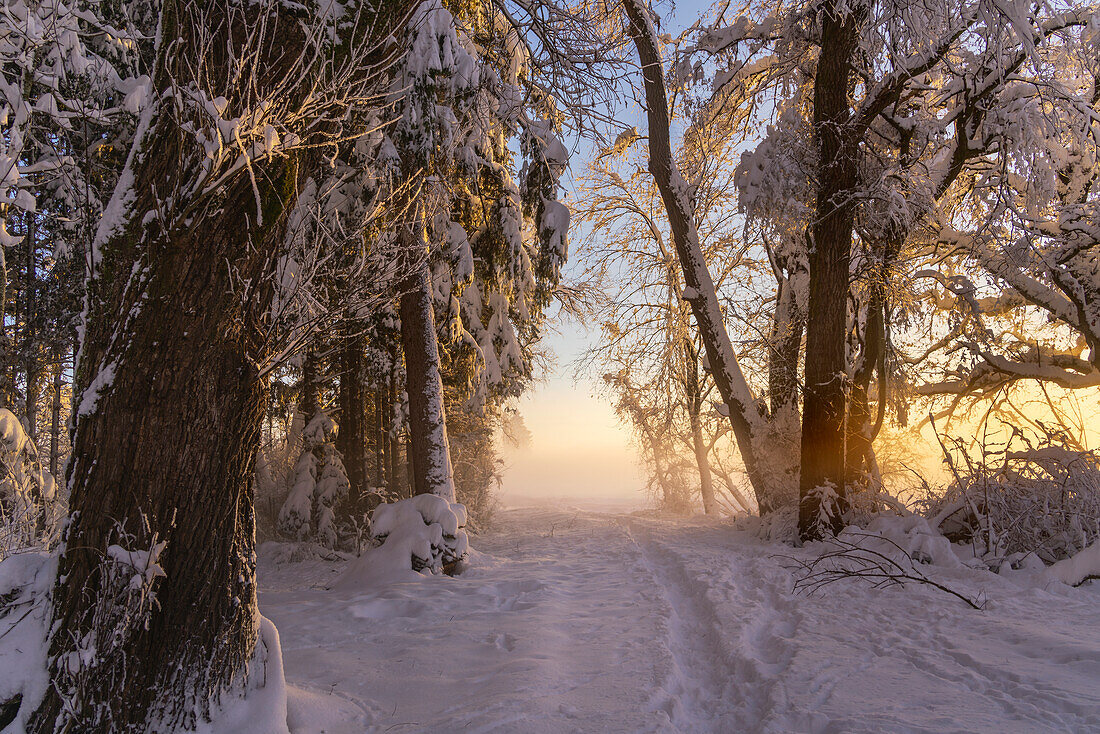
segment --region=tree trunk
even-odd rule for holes
[[[687,185],[672,154],[668,102],[657,36],[647,10],[639,0],[625,0],[624,9],[629,25],[629,32],[640,57],[645,91],[649,141],[649,170],[659,190],[669,221],[674,244],[687,287],[685,297],[692,309],[718,391],[728,408],[729,418],[748,477],[756,493],[761,515],[773,509],[767,471],[758,461],[757,437],[762,435],[763,418],[741,369],[724,324],[714,284],[701,248]]]
[[[78,420],[70,472],[72,510],[53,599],[56,630],[50,642],[52,687],[31,721],[31,730],[42,734],[62,728],[79,731],[143,732],[154,719],[170,728],[192,728],[223,692],[241,680],[256,643],[258,628],[254,559],[254,520],[250,483],[265,399],[256,361],[261,347],[258,332],[241,326],[258,323],[272,296],[267,288],[251,295],[238,292],[239,282],[267,283],[274,266],[269,247],[254,248],[257,232],[241,225],[242,212],[255,205],[247,182],[228,193],[220,206],[190,225],[151,237],[132,219],[124,234],[106,242],[80,367],[86,387]],[[165,179],[164,166],[176,166],[183,155],[166,114],[147,139],[135,174],[141,214],[156,204],[146,194]],[[157,561],[166,575],[135,589],[127,585],[134,572],[104,553],[112,545],[133,551],[153,551],[167,542]],[[138,263],[150,269],[140,287],[112,290]],[[73,668],[66,661],[83,649],[82,639],[95,639],[94,662]],[[294,169],[289,164],[276,180],[292,193]],[[238,281],[223,264],[234,262]],[[156,605],[146,600],[154,590]]]
[[[309,423],[321,410],[321,404],[320,395],[322,367],[319,354],[315,343],[310,343],[302,363],[302,376],[298,399],[298,409],[303,419],[303,427]]]
[[[770,411],[773,419],[783,420],[788,417],[798,418],[799,396],[798,366],[805,323],[804,304],[799,304],[798,291],[801,284],[795,280],[805,278],[805,271],[789,267],[786,273],[778,271],[779,284],[768,354],[768,372]],[[797,420],[791,422],[797,424]]]
[[[699,473],[702,500],[705,514],[714,514],[717,510],[707,447],[703,437],[701,415],[703,399],[700,386],[698,360],[694,346],[690,339],[685,338],[684,343],[686,371],[687,399],[690,424],[692,433],[693,447]]]
[[[37,342],[37,290],[36,235],[37,230],[34,213],[26,213],[27,229],[24,240],[26,263],[26,281],[25,279],[23,354],[26,380],[25,411],[27,431],[32,440],[37,440],[37,409],[42,387],[42,373]]]
[[[747,498],[741,492],[728,473],[720,468],[717,471],[727,490],[734,499],[746,513],[750,512],[750,504]]]
[[[64,359],[60,355],[54,370],[53,378],[51,408],[51,426],[50,457],[49,462],[50,472],[56,479],[58,476],[60,453],[61,410],[62,392],[62,381],[64,365]]]
[[[386,456],[385,452],[386,440],[385,422],[384,417],[387,404],[384,387],[380,383],[374,390],[374,410],[376,436],[375,445],[375,486],[379,488],[386,486]]]
[[[706,444],[703,438],[699,412],[692,412],[691,422],[694,450],[700,476],[702,497],[705,514],[714,514],[717,510],[714,493],[713,483]]]
[[[386,486],[395,494],[401,494],[401,489],[398,485],[399,464],[398,447],[399,443],[394,423],[394,414],[397,404],[397,388],[394,372],[395,366],[392,360],[386,380],[388,396],[383,415],[383,428],[384,426],[387,481]]]
[[[19,390],[19,371],[23,364],[19,357],[19,351],[24,337],[25,323],[22,322],[24,303],[25,288],[20,288],[17,279],[17,285],[12,294],[12,319],[10,341],[11,359],[4,367],[8,375],[8,381],[11,387],[11,411],[18,415],[24,414],[25,404]],[[13,269],[18,279],[21,266],[18,258],[14,258],[13,263]],[[17,217],[16,221],[20,222],[25,236],[26,231],[26,217]]]
[[[252,477],[264,406],[264,382],[258,372],[272,346],[264,342],[275,271],[285,230],[285,214],[298,195],[298,154],[255,162],[255,179],[240,171],[212,189],[197,187],[206,151],[180,124],[193,112],[176,98],[154,94],[159,106],[149,108],[111,206],[118,217],[105,218],[91,256],[84,335],[76,381],[78,413],[69,479],[71,512],[52,596],[49,686],[27,729],[38,734],[57,731],[126,733],[193,728],[225,695],[243,682],[256,646],[259,618],[256,600]],[[280,3],[243,5],[226,0],[197,3],[162,2],[155,89],[206,88],[243,71],[254,84],[226,87],[231,113],[243,93],[268,98],[278,89],[292,109],[314,79],[297,64],[308,50],[310,29]],[[375,37],[360,40],[382,54],[393,28],[367,23]],[[127,551],[146,552],[163,571],[163,577]],[[258,44],[241,52],[246,36]]]
[[[406,367],[406,384],[409,402],[409,412],[411,481],[413,494],[436,494],[454,503],[455,493],[445,418],[443,388],[433,310],[429,269],[426,263],[407,281],[400,302],[401,334]],[[402,226],[403,235],[413,246],[410,251],[424,251],[423,246],[417,247],[412,243],[423,243],[422,223]]]
[[[870,297],[868,301],[861,356],[854,372],[849,406],[846,466],[846,487],[851,488],[867,485],[873,462],[873,441],[881,424],[885,406],[886,388],[885,357],[885,319],[884,284],[872,283]],[[870,386],[873,376],[877,373],[879,382],[879,391],[875,421],[871,421]]]
[[[340,345],[340,382],[339,387],[340,429],[337,435],[336,447],[342,456],[349,483],[348,505],[352,508],[357,508],[367,483],[368,462],[367,453],[366,396],[364,385],[364,362],[363,339],[358,321],[345,320]]]
[[[406,435],[404,445],[404,456],[405,460],[404,464],[405,472],[408,480],[406,487],[410,496],[422,493],[417,491],[414,450],[413,445],[411,426]]]
[[[809,540],[840,531],[846,506],[845,497],[846,342],[847,300],[855,205],[852,195],[857,179],[859,156],[858,139],[849,123],[850,112],[848,96],[853,58],[858,46],[858,28],[865,10],[857,6],[840,10],[835,0],[827,0],[821,10],[822,38],[814,88],[814,135],[819,153],[818,182],[810,259],[805,374],[806,387],[803,406],[799,527],[800,539]],[[836,501],[824,501],[829,488],[835,493]]]
[[[11,378],[10,368],[15,362],[14,358],[13,341],[9,336],[7,324],[8,274],[6,259],[5,248],[0,245],[0,407],[14,409],[14,382]]]
[[[673,463],[667,455],[667,443],[651,423],[648,412],[643,408],[637,396],[638,390],[632,385],[629,375],[623,372],[617,374],[611,373],[604,375],[605,382],[618,386],[619,392],[619,401],[615,411],[628,414],[638,432],[644,448],[650,452],[654,467],[654,474],[661,492],[663,505],[669,509],[677,509],[677,504],[672,477]]]

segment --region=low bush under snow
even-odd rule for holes
[[[456,566],[468,553],[468,538],[464,528],[467,518],[465,506],[432,494],[423,494],[396,502],[381,505],[375,509],[371,525],[371,537],[382,544],[371,549],[351,564],[336,586],[344,588],[356,588],[384,579],[407,577],[410,572],[452,574]]]
[[[1039,446],[1013,451],[1006,447],[998,452],[983,452],[981,459],[974,459],[963,452],[953,467],[956,478],[943,494],[929,502],[924,512],[932,524],[953,542],[973,545],[974,553],[995,570],[1005,563],[1017,566],[1032,554],[1048,564],[1077,555],[1100,538],[1100,459],[1092,452],[1072,451],[1048,441]]]

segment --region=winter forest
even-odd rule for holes
[[[1100,732],[1100,6],[1083,0],[0,0],[0,730],[6,734],[478,732]],[[615,496],[574,453],[536,472],[561,492],[531,493],[509,468],[564,436],[591,446],[595,464],[637,469],[628,496]],[[534,425],[531,410],[556,401],[547,381],[567,384],[611,421]],[[624,449],[600,448],[620,431]]]

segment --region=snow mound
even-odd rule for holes
[[[261,616],[259,633],[254,654],[249,666],[248,682],[238,697],[223,695],[221,706],[213,715],[211,722],[202,724],[196,729],[196,734],[288,734],[287,686],[284,675],[280,637],[275,625],[268,619]]]
[[[840,538],[874,550],[900,561],[907,557],[919,563],[928,564],[949,568],[956,568],[964,565],[956,554],[951,542],[931,525],[926,518],[914,515],[906,516],[879,515],[864,528],[850,526],[841,533]],[[880,538],[885,542],[876,542]]]
[[[469,549],[467,533],[463,529],[467,520],[466,507],[460,503],[452,503],[437,495],[423,494],[393,503],[380,505],[374,512],[371,529],[372,538],[383,541],[379,547],[373,548],[351,564],[334,586],[341,589],[364,588],[375,584],[416,578],[412,572],[451,573],[457,563],[467,555]]]
[[[327,561],[340,560],[346,556],[338,551],[332,551],[314,543],[304,542],[264,541],[257,550],[258,562],[266,566],[276,567],[317,560]]]
[[[49,606],[46,602],[56,571],[56,556],[30,552],[12,555],[0,561],[0,715],[6,704],[14,709],[6,713],[15,718],[4,732],[8,734],[22,734],[26,721],[44,695],[49,685],[47,673],[47,631]]]
[[[773,511],[763,516],[757,515],[741,515],[735,518],[733,525],[735,529],[747,532],[762,540],[796,546],[798,537],[798,505],[784,504]]]
[[[1081,584],[1090,577],[1100,577],[1100,542],[1096,542],[1073,556],[1062,560],[1054,564],[1047,569],[1047,575],[1070,586],[1076,586]]]

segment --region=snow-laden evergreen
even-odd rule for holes
[[[345,469],[334,444],[339,425],[325,412],[320,411],[291,435],[298,436],[301,452],[292,470],[289,493],[279,512],[278,521],[280,531],[299,540],[312,540],[328,548],[336,547],[338,538],[334,507],[347,495],[349,485]],[[302,423],[302,417],[296,416],[295,420]]]
[[[50,546],[56,539],[62,504],[58,495],[57,483],[49,471],[42,466],[36,445],[26,433],[22,425],[11,411],[0,408],[0,560],[12,554]]]

